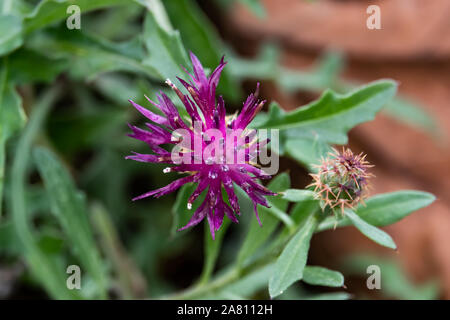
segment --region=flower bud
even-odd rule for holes
[[[355,156],[350,149],[343,149],[341,153],[335,149],[329,155],[326,159],[322,159],[321,164],[314,166],[318,169],[316,174],[310,174],[314,181],[307,187],[313,187],[316,194],[316,198],[321,200],[321,204],[323,211],[327,208],[332,209],[339,208],[343,216],[345,208],[354,208],[360,203],[364,203],[364,198],[366,197],[369,186],[368,181],[373,175],[368,172],[368,168],[373,167],[365,159],[366,155],[361,154]]]

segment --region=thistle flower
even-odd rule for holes
[[[222,71],[226,64],[223,58],[217,68],[207,77],[201,63],[195,55],[190,53],[194,73],[189,75],[189,81],[177,78],[190,95],[184,95],[169,79],[165,82],[171,87],[183,104],[187,115],[182,117],[173,102],[162,91],[157,97],[158,103],[152,101],[146,97],[149,102],[159,109],[164,115],[154,113],[130,100],[131,105],[152,122],[146,124],[148,131],[129,125],[133,132],[129,136],[147,143],[153,154],[135,154],[125,158],[143,162],[172,164],[164,172],[188,173],[188,175],[178,179],[166,186],[146,193],[133,199],[136,200],[151,196],[158,198],[174,191],[187,183],[193,182],[198,185],[186,203],[190,210],[194,201],[206,190],[205,198],[186,225],[179,230],[185,229],[196,225],[206,217],[209,223],[212,237],[221,226],[225,215],[233,222],[238,223],[236,215],[240,215],[240,209],[234,186],[239,186],[249,197],[253,203],[255,214],[261,225],[257,210],[257,204],[269,207],[265,196],[275,194],[255,181],[270,177],[253,162],[254,156],[267,141],[256,142],[254,133],[245,129],[266,102],[257,100],[259,83],[255,94],[251,94],[244,103],[241,112],[231,117],[226,117],[225,103],[222,97],[216,98],[216,89]],[[160,145],[167,144],[179,144],[182,140],[177,136],[177,132],[184,132],[182,146],[174,153],[175,146],[170,153]],[[234,160],[236,151],[243,155],[243,162],[228,162],[230,151]],[[217,147],[212,153],[212,157],[202,157],[213,144]],[[212,130],[221,134],[221,139],[207,137]],[[224,199],[226,194],[229,204]],[[236,132],[240,132],[237,136],[232,134]],[[194,148],[190,147],[193,141]],[[233,137],[230,143],[229,137]],[[196,145],[200,147],[196,151]],[[179,161],[183,159],[191,161]]]
[[[323,210],[328,207],[332,209],[339,207],[343,216],[345,208],[353,208],[360,203],[364,203],[364,199],[367,195],[368,185],[368,181],[373,175],[368,173],[368,169],[373,166],[368,163],[365,159],[366,155],[361,154],[355,156],[350,149],[343,149],[340,154],[335,148],[328,158],[322,159],[321,164],[315,166],[318,170],[316,174],[310,174],[314,181],[307,187],[314,187],[316,198],[321,200]]]

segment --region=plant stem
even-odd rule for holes
[[[93,204],[92,208],[94,224],[100,236],[103,247],[106,254],[113,263],[117,276],[118,276],[123,297],[126,299],[143,298],[147,291],[145,279],[137,267],[133,263],[124,249],[113,224],[106,210],[99,204]]]
[[[269,249],[264,252],[264,254],[257,259],[250,262],[243,266],[238,265],[234,265],[226,272],[208,283],[200,282],[193,286],[177,293],[161,297],[161,299],[181,300],[184,299],[193,299],[198,298],[216,290],[220,289],[232,283],[240,277],[240,276],[248,274],[272,262],[282,250],[286,244],[292,237],[296,233],[289,229],[290,232],[278,238]],[[315,228],[317,228],[318,224],[323,218],[320,214],[320,210],[312,214],[316,217],[317,221]]]
[[[200,284],[177,293],[170,295],[161,297],[161,299],[179,300],[190,299],[194,299],[210,292],[221,288],[235,281],[239,277],[240,273],[237,268],[233,268],[206,284]]]

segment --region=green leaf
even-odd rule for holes
[[[270,44],[264,44],[255,58],[250,59],[246,59],[239,57],[232,53],[230,54],[230,60],[229,69],[234,77],[242,79],[252,78],[253,79],[276,80],[280,72],[278,64],[280,55],[278,46]]]
[[[127,122],[127,115],[123,109],[115,108],[108,106],[108,108],[93,110],[92,109],[88,112],[81,112],[77,114],[66,112],[61,112],[59,116],[52,117],[48,122],[49,134],[53,141],[55,146],[62,152],[69,155],[73,154],[84,147],[96,147],[94,146],[104,147],[110,143],[115,143],[114,139],[117,128]],[[89,107],[86,103],[85,107]]]
[[[311,67],[311,71],[306,72],[302,71],[279,67],[280,71],[279,75],[276,80],[277,84],[285,91],[288,93],[294,93],[299,90],[306,90],[316,92],[320,92],[328,88],[333,88],[338,77],[338,75],[342,68],[343,63],[341,53],[331,51],[326,53],[321,57],[320,57],[315,66]]]
[[[302,280],[304,268],[306,264],[311,238],[318,224],[318,218],[316,214],[311,214],[288,243],[277,260],[274,273],[269,282],[269,293],[272,299],[273,298],[281,294],[291,285],[298,280]]]
[[[37,134],[42,123],[46,115],[54,101],[58,93],[58,88],[47,91],[34,107],[30,120],[21,137],[18,143],[12,167],[12,177],[11,190],[12,198],[11,202],[12,206],[12,221],[16,231],[17,237],[24,247],[23,254],[29,267],[34,277],[40,281],[42,285],[51,296],[58,299],[76,299],[80,297],[78,293],[67,289],[66,284],[66,275],[64,271],[67,266],[62,265],[60,258],[52,255],[46,255],[37,244],[38,239],[35,235],[30,219],[27,215],[27,206],[25,196],[25,186],[26,172],[32,141]]]
[[[318,61],[311,71],[293,70],[282,66],[280,62],[280,51],[279,47],[271,43],[264,43],[258,54],[255,58],[249,59],[245,59],[232,54],[230,68],[231,72],[238,78],[245,79],[249,78],[263,80],[269,80],[275,82],[279,88],[289,93],[294,93],[299,90],[305,90],[317,92],[323,91],[327,88],[333,88],[335,84],[338,74],[341,69],[343,63],[341,54],[337,52],[326,52]]]
[[[279,223],[279,219],[270,213],[268,208],[262,207],[260,205],[258,211],[263,227],[260,226],[256,219],[251,219],[250,226],[245,239],[239,251],[236,263],[240,266],[255,253],[258,248],[266,242],[268,238],[272,235]],[[269,189],[274,192],[280,192],[286,190],[290,185],[290,179],[288,173],[283,173],[276,176],[268,185]],[[288,201],[278,198],[273,198],[271,201],[273,206],[277,207],[279,210],[284,211],[287,209]]]
[[[296,203],[292,209],[290,214],[292,219],[295,221],[296,225],[301,225],[309,216],[315,212],[318,212],[320,209],[320,205],[319,201],[315,200],[306,200],[308,201],[304,201]]]
[[[182,66],[186,68],[190,67],[190,63],[188,59],[182,43],[179,32],[177,30],[173,30],[170,26],[162,26],[153,13],[149,11],[146,16],[144,26],[143,40],[145,46],[148,51],[148,56],[143,60],[143,64],[157,70],[160,80],[172,79],[172,83],[176,81],[176,77],[184,74]]]
[[[365,201],[366,205],[359,205],[355,211],[358,216],[369,224],[380,227],[389,225],[401,220],[413,212],[429,205],[435,200],[435,196],[426,192],[410,190],[402,190],[402,191],[380,194],[374,196]],[[350,223],[349,219],[345,218],[341,219],[336,223],[335,217],[328,217],[319,224],[318,231],[320,231],[334,228],[335,225],[341,227],[349,225]]]
[[[205,67],[207,67],[211,70],[217,66],[219,61],[223,54],[223,50],[224,46],[219,35],[212,24],[203,12],[198,6],[196,2],[191,0],[171,0],[164,3],[171,21],[175,28],[181,31],[182,40],[186,48],[195,53]],[[218,90],[225,95],[225,100],[229,99],[234,100],[240,96],[241,90],[236,81],[232,77],[228,65],[222,72]]]
[[[13,255],[15,256],[20,255],[23,248],[17,238],[15,234],[15,227],[10,221],[0,224],[0,255]]]
[[[396,86],[395,82],[387,80],[370,83],[344,95],[328,90],[315,102],[290,112],[283,111],[277,103],[270,104],[269,112],[258,116],[251,125],[257,128],[273,128],[282,130],[284,137],[283,148],[289,156],[306,165],[312,171],[312,164],[316,163],[330,150],[329,143],[344,144],[348,142],[347,132],[356,125],[374,119],[376,114],[394,95],[396,91]]]
[[[34,10],[27,15],[24,20],[24,30],[27,34],[33,31],[47,26],[64,19],[68,18],[70,14],[67,13],[67,8],[72,4],[78,5],[82,13],[94,10],[119,5],[125,5],[129,3],[129,0],[55,0],[41,0]]]
[[[267,200],[268,205],[271,207],[267,208],[267,213],[268,212],[282,222],[286,227],[292,231],[296,230],[295,229],[295,223],[289,215],[284,211],[279,209],[275,206],[273,204],[271,200]]]
[[[263,289],[267,287],[267,279],[273,274],[274,270],[274,264],[270,264],[265,266],[261,267],[250,273],[240,278],[231,284],[223,288],[217,295],[220,298],[228,296],[225,293],[246,298],[252,298],[254,294]]]
[[[345,214],[356,228],[367,237],[377,243],[381,245],[392,249],[396,249],[396,245],[392,239],[387,233],[376,227],[369,224],[365,221],[360,218],[354,211],[350,210],[345,210]]]
[[[328,269],[323,267],[313,266],[306,266],[303,273],[303,281],[307,283],[312,285],[316,285],[332,287],[342,287],[344,284],[344,276],[339,272]]]
[[[328,153],[332,151],[332,150],[329,144],[321,140],[319,136],[316,135],[312,137],[306,137],[286,140],[284,147],[286,154],[296,160],[305,165],[306,168],[310,171],[314,171],[314,167],[311,165],[319,163],[320,159],[326,157]]]
[[[12,82],[21,84],[25,83],[40,82],[46,82],[48,83],[54,80],[57,75],[58,75],[69,67],[69,61],[65,59],[52,59],[47,57],[32,50],[21,48],[9,57],[9,63],[10,69],[15,71],[10,76]]]
[[[114,71],[125,71],[143,74],[155,79],[161,79],[160,75],[156,69],[148,65],[141,62],[145,57],[144,52],[140,44],[137,40],[133,40],[122,43],[113,43],[101,38],[86,34],[78,30],[69,30],[65,28],[57,28],[34,34],[27,42],[27,46],[32,49],[49,58],[56,59],[64,58],[71,60],[71,68],[68,70],[73,77],[91,80],[102,73]]]
[[[57,255],[61,255],[63,246],[64,244],[64,239],[54,232],[53,232],[49,231],[40,233],[39,236],[37,243],[39,247],[45,254],[49,255],[53,254]]]
[[[88,215],[83,196],[80,193],[75,187],[73,182],[68,172],[54,154],[48,150],[43,148],[38,148],[34,150],[33,155],[40,174],[43,179],[51,205],[52,211],[61,224],[64,232],[67,236],[75,255],[77,255],[81,264],[85,267],[87,272],[93,277],[103,297],[106,297],[106,281],[105,272],[92,232],[89,222]]]
[[[416,103],[403,98],[395,98],[387,104],[384,110],[388,115],[398,120],[399,121],[420,129],[424,132],[429,133],[433,136],[436,137],[441,133],[438,124],[434,118],[428,113],[424,109],[424,107],[422,107]]]
[[[21,98],[17,93],[9,79],[9,65],[7,58],[3,58],[0,69],[0,217],[2,213],[3,193],[3,189],[5,169],[5,162],[6,156],[5,151],[5,147],[8,140],[12,135],[22,129],[26,121],[26,117],[23,111]]]
[[[315,195],[313,191],[308,190],[292,189],[288,189],[282,193],[282,198],[292,202],[299,202],[309,200],[313,200]]]
[[[258,127],[262,128],[289,129],[288,136],[294,139],[297,137],[311,137],[318,135],[321,140],[331,143],[343,144],[347,143],[347,132],[356,125],[374,119],[376,113],[395,95],[396,89],[396,82],[387,80],[373,82],[368,85],[360,87],[354,91],[344,95],[338,94],[328,89],[317,101],[291,112],[286,112],[281,109],[279,105],[272,103],[268,113],[265,118],[258,123]]]
[[[316,64],[316,66],[307,71],[286,69],[280,66],[278,47],[269,44],[265,44],[256,58],[250,59],[244,59],[239,57],[233,56],[230,68],[235,76],[244,79],[250,78],[257,79],[262,79],[274,81],[281,89],[291,93],[300,90],[305,90],[315,92],[320,92],[329,88],[335,89],[338,92],[348,92],[357,86],[352,82],[348,82],[338,78],[339,73],[342,69],[343,63],[342,55],[338,52],[327,52]],[[418,104],[399,97],[393,99],[385,105],[384,111],[390,116],[402,122],[420,129],[430,134],[434,137],[438,136],[440,132],[437,128],[436,121]],[[302,156],[307,156],[306,151]]]
[[[23,42],[22,31],[22,21],[18,16],[0,14],[0,30],[3,30],[0,34],[0,56],[5,55],[11,52],[21,46]]]
[[[349,293],[345,292],[333,292],[331,293],[327,293],[319,294],[311,296],[305,298],[305,300],[347,300],[351,298],[351,296]]]
[[[7,83],[3,92],[3,96],[0,101],[1,105],[1,129],[2,139],[6,141],[14,134],[21,130],[24,126],[26,122],[26,116],[23,110],[21,97],[19,95],[16,91],[11,83]]]
[[[29,3],[24,0],[1,0],[0,3],[0,13],[7,14],[11,14],[17,16],[22,16],[27,14],[32,11],[33,5]]]

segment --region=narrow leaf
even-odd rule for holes
[[[70,59],[71,65],[69,69],[70,74],[76,78],[87,78],[91,80],[102,73],[114,71],[127,71],[142,74],[150,77],[154,79],[164,80],[155,67],[142,62],[145,57],[145,53],[140,42],[136,39],[121,43],[113,43],[104,39],[93,36],[78,30],[69,30],[66,28],[53,28],[42,32],[36,33],[30,36],[27,42],[27,46],[40,54],[52,59]]]
[[[68,17],[67,9],[71,4],[76,4],[82,12],[86,12],[98,9],[119,5],[125,5],[129,3],[129,0],[77,0],[76,3],[71,0],[42,0],[34,9],[33,11],[26,15],[24,22],[24,28],[26,33],[30,33],[33,31],[44,27],[64,19]]]
[[[245,298],[252,298],[254,294],[263,289],[267,287],[267,279],[273,274],[274,270],[274,264],[269,264],[258,269],[240,278],[231,284],[223,288],[216,296],[222,296],[224,292],[233,294],[241,296]]]
[[[273,298],[279,295],[297,280],[301,280],[303,276],[303,271],[306,264],[311,238],[318,223],[318,219],[316,215],[312,214],[308,218],[303,225],[288,243],[277,260],[274,273],[269,282],[269,295]]]
[[[12,15],[8,15],[0,14],[0,30],[3,30],[0,34],[0,56],[7,54],[21,46],[23,42],[22,31],[22,22],[20,18],[16,16]]]
[[[53,256],[46,255],[37,244],[38,239],[35,234],[31,224],[30,218],[27,214],[27,206],[25,196],[25,187],[26,171],[32,142],[38,131],[46,115],[53,103],[58,92],[56,88],[46,92],[39,102],[34,106],[30,121],[24,131],[18,143],[14,159],[12,170],[13,177],[11,186],[12,194],[12,215],[14,227],[19,240],[24,247],[23,254],[35,278],[38,279],[50,295],[55,298],[62,299],[73,299],[80,298],[78,293],[67,289],[65,281],[64,267],[61,263],[61,260]]]
[[[75,187],[69,174],[56,157],[49,150],[42,148],[37,148],[34,152],[34,158],[41,176],[43,179],[52,208],[54,214],[61,224],[68,238],[75,253],[86,270],[95,280],[100,291],[105,298],[106,296],[106,284],[105,271],[102,265],[98,249],[94,240],[83,197]]]
[[[143,37],[145,46],[148,51],[148,56],[144,59],[143,64],[157,70],[160,79],[164,80],[171,79],[173,83],[176,81],[176,77],[184,74],[182,67],[188,68],[190,65],[178,31],[172,29],[167,26],[162,26],[151,11],[148,11],[145,20]]]
[[[413,212],[429,205],[435,200],[435,196],[426,192],[411,190],[404,190],[388,193],[378,194],[366,200],[366,205],[359,205],[356,210],[356,214],[368,223],[375,226],[381,227],[389,225],[401,220]],[[320,223],[318,230],[319,231],[335,228],[336,221],[334,217],[329,217]],[[351,223],[347,217],[336,222],[338,227],[346,226]]]
[[[268,208],[260,207],[259,210],[259,214],[263,227],[261,228],[256,220],[257,219],[251,219],[249,230],[238,254],[237,260],[237,264],[240,265],[248,258],[252,256],[256,251],[270,236],[275,230],[279,223],[279,219],[270,213]],[[269,189],[275,192],[280,192],[286,190],[290,185],[289,175],[286,173],[282,173],[274,178],[268,185]],[[271,200],[273,206],[284,212],[286,210],[288,203],[286,200],[279,198],[274,198]]]
[[[285,199],[292,202],[299,202],[307,200],[313,200],[314,198],[314,192],[307,190],[291,189],[285,190],[282,194],[283,199]]]
[[[307,283],[312,285],[316,285],[332,287],[342,287],[344,283],[344,276],[339,272],[328,269],[323,267],[313,266],[306,266],[304,270],[303,277],[303,281]]]
[[[367,237],[377,243],[381,245],[392,249],[396,249],[396,245],[392,239],[387,233],[376,227],[369,224],[365,221],[360,218],[354,211],[350,210],[345,210],[345,214],[350,220],[357,229]]]

